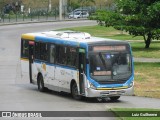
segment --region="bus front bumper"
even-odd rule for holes
[[[134,86],[131,87],[126,89],[111,90],[98,90],[90,88],[87,88],[86,91],[86,95],[85,93],[86,97],[101,97],[103,97],[101,98],[106,97],[118,96],[125,95],[134,95]]]

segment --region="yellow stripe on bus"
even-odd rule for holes
[[[30,34],[24,34],[20,37],[23,39],[30,40],[35,40],[35,36]]]
[[[29,61],[29,59],[25,58],[21,58],[22,61]]]
[[[128,87],[129,86],[125,86],[123,87],[111,88],[97,88],[97,90],[114,90],[123,89],[127,89]]]

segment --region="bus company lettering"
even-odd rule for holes
[[[20,118],[27,117],[42,117],[41,113],[21,113],[13,112],[12,115],[12,117],[22,117]]]

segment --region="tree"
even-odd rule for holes
[[[155,39],[157,39],[157,41],[160,37],[160,11],[160,1],[158,0],[116,0],[116,5],[117,7],[115,11],[108,11],[100,10],[96,12],[94,19],[96,19],[101,25],[105,25],[107,27],[112,26],[117,29],[119,30],[123,30],[127,31],[130,35],[139,36],[143,36],[145,44],[145,48],[149,48],[152,40]]]

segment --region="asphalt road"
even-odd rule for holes
[[[91,21],[84,20],[86,21],[75,21],[59,22],[39,23],[21,24],[4,26],[0,26],[0,111],[104,111],[112,107],[120,107],[143,108],[160,108],[160,100],[158,99],[141,97],[131,96],[123,96],[116,102],[107,101],[105,102],[97,102],[96,100],[90,99],[79,101],[73,100],[70,95],[66,94],[59,93],[53,92],[42,93],[37,90],[37,86],[29,84],[29,79],[21,80],[20,61],[20,37],[22,33],[34,32],[51,30],[70,27],[80,26],[95,25],[97,22]],[[89,117],[85,118],[85,120],[92,119],[98,119],[96,118],[92,118],[92,113]],[[113,117],[111,118],[101,117],[101,119],[114,119]],[[76,118],[61,118],[66,120],[71,119],[78,119]],[[1,117],[0,120],[4,120]],[[47,119],[53,119],[52,117]],[[61,119],[60,117],[55,119]],[[80,120],[84,118],[80,118]]]

